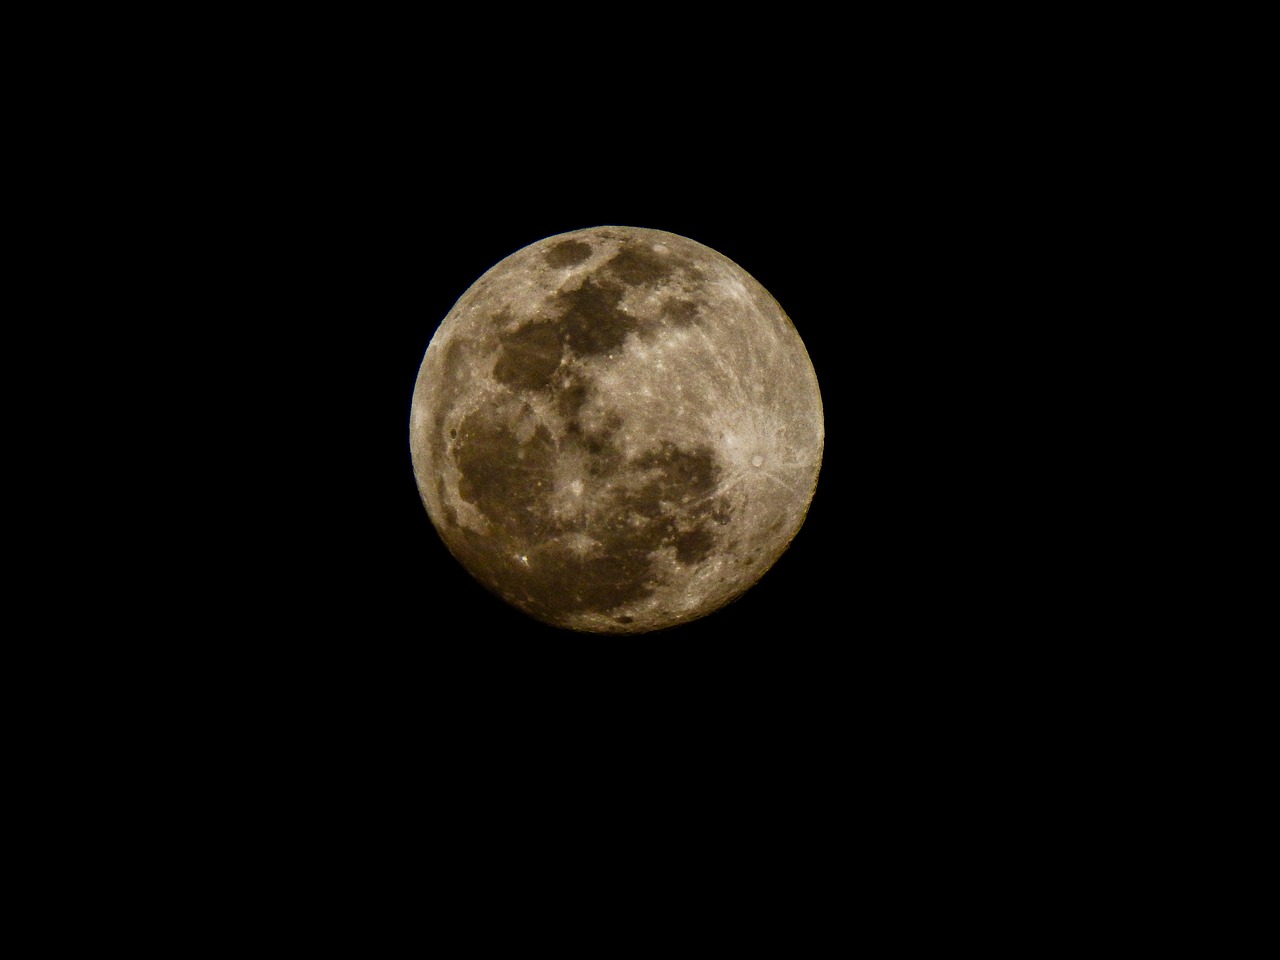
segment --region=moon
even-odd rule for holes
[[[729,258],[689,238],[652,228],[599,226],[546,237],[500,260],[466,290],[437,328],[421,363],[410,411],[410,451],[417,487],[431,521],[450,552],[489,591],[539,621],[569,630],[606,634],[634,634],[674,627],[710,614],[752,588],[790,546],[806,517],[817,483],[825,438],[821,396],[812,363],[794,324],[764,287]]]

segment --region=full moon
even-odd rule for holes
[[[541,622],[577,631],[626,635],[664,629],[704,617],[752,588],[787,549],[805,520],[820,471],[824,434],[821,395],[811,360],[792,322],[763,286],[726,256],[686,237],[654,229],[601,225],[548,237],[513,253],[484,273],[456,302],[431,339],[418,373],[410,415],[410,450],[416,482],[427,513],[450,553],[489,591]]]

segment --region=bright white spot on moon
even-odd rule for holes
[[[752,456],[751,462],[753,467],[760,468],[763,464],[763,457],[759,455]]]
[[[570,488],[573,494],[577,496],[581,496],[583,492],[584,488],[583,482],[579,479],[574,479],[570,485]]]

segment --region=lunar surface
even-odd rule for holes
[[[813,366],[796,329],[772,295],[732,260],[693,240],[653,229],[603,226],[552,236],[517,251],[491,268],[464,293],[438,327],[422,362],[412,401],[409,444],[418,488],[431,520],[453,556],[490,591],[542,622],[577,631],[627,634],[667,628],[710,614],[755,585],[788,547],[804,521],[817,483],[824,437],[821,397]]]

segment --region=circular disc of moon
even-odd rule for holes
[[[604,225],[549,237],[517,251],[488,270],[458,299],[429,344],[416,381],[410,420],[410,446],[416,483],[430,518],[454,558],[491,592],[540,621],[576,631],[622,634],[664,629],[708,615],[754,586],[788,547],[803,523],[818,480],[824,437],[822,403],[814,369],[800,337],[782,308],[762,286],[732,260],[688,238],[654,229]]]

